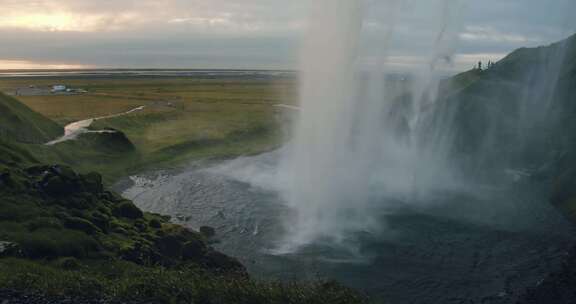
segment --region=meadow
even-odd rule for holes
[[[206,159],[220,159],[263,152],[277,147],[281,140],[279,118],[283,110],[275,105],[293,103],[296,92],[294,79],[274,78],[221,77],[217,78],[157,78],[143,77],[120,78],[42,78],[0,79],[0,91],[13,95],[17,89],[31,87],[46,88],[59,82],[73,88],[82,88],[89,92],[84,94],[51,94],[31,96],[13,96],[34,110],[64,126],[74,121],[117,114],[142,106],[143,110],[123,116],[96,121],[91,127],[98,129],[111,128],[122,131],[135,146],[136,151],[128,156],[110,155],[109,160],[99,153],[96,158],[91,151],[81,151],[83,147],[69,143],[61,144],[60,149],[73,150],[85,160],[98,158],[97,165],[89,168],[100,171],[114,179],[126,174],[151,168],[168,167],[188,161]]]

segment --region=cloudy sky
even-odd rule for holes
[[[299,46],[306,26],[309,4],[314,0],[39,0],[0,0],[0,69],[41,68],[220,68],[293,69],[297,68]],[[517,47],[548,44],[576,32],[576,20],[569,15],[576,10],[575,0],[365,0],[365,21],[366,45],[375,44],[391,33],[388,63],[398,69],[409,69],[421,62],[443,25],[449,24],[457,39],[449,44],[457,52],[454,69],[466,69],[479,60],[496,60]],[[366,57],[377,57],[382,48],[375,48]],[[441,3],[447,3],[451,6],[449,15]]]

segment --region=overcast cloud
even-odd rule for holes
[[[311,0],[34,0],[0,0],[2,11],[0,18],[0,68],[75,67],[122,68],[222,68],[297,69],[298,48],[306,22],[307,6]],[[479,60],[496,60],[518,47],[548,44],[568,36],[576,29],[576,22],[570,15],[576,7],[574,0],[452,0],[464,4],[458,10],[461,22],[457,24],[456,62],[455,69],[466,69]],[[408,69],[423,59],[422,54],[436,36],[443,20],[442,9],[438,7],[439,0],[366,0],[368,7],[365,26],[369,43],[376,43],[379,38],[385,37],[390,25],[394,24],[389,63],[399,69]],[[378,50],[365,53],[366,57],[378,56]]]

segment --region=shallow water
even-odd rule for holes
[[[498,188],[486,187],[476,193],[441,193],[424,204],[393,202],[394,208],[386,208],[379,216],[385,225],[379,233],[361,232],[351,236],[340,245],[318,243],[304,248],[297,253],[282,255],[272,254],[285,230],[281,223],[292,214],[282,203],[274,191],[266,190],[270,177],[265,174],[259,175],[274,162],[275,155],[267,154],[250,159],[250,166],[238,171],[228,166],[216,166],[208,169],[195,166],[179,172],[159,172],[150,175],[132,177],[133,185],[123,192],[145,210],[171,215],[175,221],[193,228],[206,225],[216,228],[220,242],[216,248],[241,259],[254,277],[273,278],[287,280],[320,279],[336,279],[350,286],[362,289],[374,297],[384,299],[389,303],[514,303],[519,292],[526,287],[535,285],[548,273],[557,268],[566,254],[570,241],[570,227],[554,209],[547,204],[536,191],[525,191],[529,187],[521,183],[511,183]],[[242,181],[248,175],[258,181],[256,187]]]

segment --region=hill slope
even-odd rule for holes
[[[8,138],[17,141],[29,143],[44,143],[57,137],[64,133],[63,128],[49,119],[33,111],[23,104],[13,98],[0,93],[0,137]]]
[[[490,170],[501,170],[505,168],[530,168],[534,170],[547,170],[546,174],[558,174],[552,172],[562,157],[575,151],[576,111],[576,35],[565,40],[545,47],[518,49],[489,69],[482,71],[474,77],[467,77],[471,72],[453,77],[467,79],[466,85],[443,96],[439,101],[433,124],[443,124],[435,129],[450,130],[452,150],[455,157],[466,155],[465,167],[469,170],[479,170],[491,174]]]
[[[0,218],[0,302],[21,303],[108,303],[112,301],[136,303],[220,303],[224,304],[293,303],[365,303],[365,298],[357,293],[335,283],[313,282],[290,284],[252,280],[238,261],[215,250],[209,245],[210,236],[170,223],[168,217],[142,212],[133,203],[106,189],[101,175],[97,173],[80,174],[68,166],[40,164],[57,162],[71,164],[85,172],[98,167],[109,168],[109,162],[126,162],[135,157],[133,143],[121,132],[83,135],[77,141],[70,141],[57,146],[47,146],[42,144],[62,134],[61,127],[12,98],[0,94]]]

